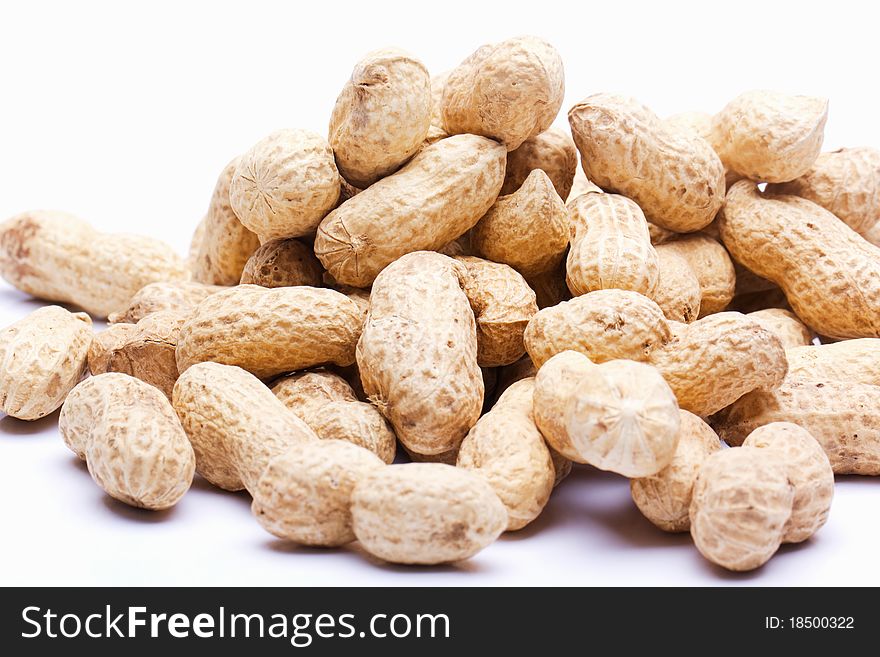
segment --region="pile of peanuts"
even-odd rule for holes
[[[828,101],[768,91],[744,92],[716,114],[686,113],[662,119],[633,98],[601,92],[569,109],[570,134],[552,126],[565,95],[563,65],[557,50],[540,38],[521,37],[481,47],[450,72],[432,77],[419,59],[396,49],[377,50],[358,62],[335,103],[327,138],[305,129],[280,129],[223,168],[186,260],[154,238],[98,233],[84,221],[58,211],[27,211],[0,224],[0,274],[24,293],[84,310],[46,306],[0,332],[0,408],[12,417],[34,421],[60,408],[60,435],[108,495],[136,507],[167,510],[185,495],[196,472],[216,487],[250,492],[257,523],[277,537],[310,546],[342,546],[356,540],[368,554],[396,564],[437,564],[467,559],[506,533],[535,521],[575,462],[629,477],[634,504],[663,532],[689,532],[703,557],[729,570],[757,569],[784,543],[807,541],[828,519],[836,474],[880,475],[880,247],[880,151],[861,147],[821,153]],[[94,335],[91,318],[108,318],[109,328]]]

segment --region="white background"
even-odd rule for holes
[[[744,89],[769,88],[826,96],[831,100],[825,147],[880,145],[877,12],[866,2],[628,2],[447,0],[443,2],[239,2],[153,2],[138,8],[122,3],[3,3],[0,13],[0,219],[30,208],[66,209],[104,230],[142,233],[165,239],[184,253],[192,230],[206,208],[216,176],[228,160],[277,127],[306,127],[324,133],[334,101],[356,61],[369,50],[394,44],[417,54],[434,73],[451,68],[481,44],[525,33],[540,35],[558,47],[566,64],[567,94],[558,123],[564,126],[567,107],[592,92],[619,91],[638,97],[662,115],[693,109],[714,111]],[[326,551],[301,548],[272,539],[251,519],[247,495],[223,493],[200,481],[173,511],[153,514],[131,509],[106,497],[57,436],[57,414],[36,423],[0,419],[0,584],[239,584],[243,585],[366,584],[393,585],[638,584],[880,584],[876,550],[880,540],[880,481],[840,477],[830,521],[808,544],[785,548],[761,570],[743,576],[726,573],[702,560],[686,535],[671,536],[654,529],[632,506],[626,479],[586,469],[577,471],[558,489],[543,516],[528,529],[505,537],[466,564],[430,569],[394,567],[370,561],[356,550]],[[40,305],[0,283],[0,325],[9,324]]]

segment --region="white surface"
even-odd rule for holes
[[[542,36],[558,46],[566,63],[567,95],[558,123],[564,126],[567,107],[598,90],[628,92],[664,114],[695,109],[714,111],[743,89],[767,87],[831,97],[825,147],[879,145],[876,28],[878,11],[866,2],[635,3],[449,1],[440,4],[367,0],[358,3],[250,2],[155,2],[137,8],[120,3],[15,3],[0,10],[0,218],[34,207],[66,209],[106,230],[137,232],[164,238],[183,252],[223,164],[262,136],[278,127],[307,127],[324,133],[335,98],[360,55],[374,48],[395,44],[418,54],[433,72],[451,68],[482,43],[528,32]],[[57,437],[56,415],[33,424],[0,419],[0,584],[267,584],[278,585],[329,584],[610,584],[880,584],[876,555],[880,483],[869,479],[840,479],[830,521],[809,544],[786,548],[756,573],[736,577],[709,566],[696,552],[687,536],[670,536],[653,529],[632,506],[625,479],[589,470],[576,471],[556,493],[543,516],[530,529],[505,537],[465,565],[436,569],[397,568],[375,564],[350,551],[325,552],[288,546],[270,537],[252,520],[246,495],[222,493],[201,482],[170,512],[154,514],[133,510],[107,498]],[[3,284],[0,288],[0,325],[9,324],[39,305]]]

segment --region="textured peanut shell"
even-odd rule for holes
[[[690,232],[698,230],[709,224],[723,203],[725,187],[723,165],[709,143],[693,133],[668,127],[648,108],[632,98],[613,94],[602,93],[590,96],[572,108],[568,115],[573,137],[581,156],[581,163],[587,178],[606,191],[618,193],[631,198],[644,212],[648,220],[664,228],[678,232]]]
[[[829,381],[859,383],[880,385],[880,339],[872,338],[863,338],[821,345],[799,346],[785,350],[789,364],[789,378],[817,381]]]
[[[317,438],[314,432],[279,400],[271,392],[262,382],[241,368],[211,362],[195,364],[180,375],[173,391],[173,406],[195,451],[197,472],[215,486],[232,491],[245,489],[252,493],[260,477],[271,460],[289,448],[302,442]]]
[[[629,476],[645,476],[656,472],[666,466],[672,458],[677,444],[680,420],[674,395],[660,375],[651,367],[630,361],[612,361],[596,366],[582,354],[567,351],[556,355],[540,368],[535,380],[534,413],[536,424],[552,448],[568,459]]]
[[[668,244],[655,246],[658,262],[658,279],[656,287],[651,297],[660,307],[667,319],[685,323],[690,323],[696,320],[700,314],[701,302],[701,291],[700,282],[695,272],[687,260],[676,251],[668,248]]]
[[[565,90],[563,63],[559,54],[552,45],[537,37],[521,36],[498,43],[483,45],[450,73],[445,83],[442,110],[444,128],[450,134],[470,133],[490,137],[503,143],[508,151],[516,150],[526,140],[548,130],[560,110]]]
[[[32,211],[20,214],[0,224],[0,273],[11,285],[38,298],[76,305],[95,317],[103,318],[124,308],[134,294],[147,284],[159,281],[186,281],[190,275],[184,260],[162,241],[143,236],[100,233],[85,222],[66,213],[50,211]]]
[[[96,333],[93,337],[89,346],[87,359],[89,372],[93,375],[109,372],[109,365],[110,357],[114,350],[125,343],[131,335],[135,333],[137,329],[135,324],[127,323],[110,324],[106,330]]]
[[[508,388],[518,381],[535,376],[537,372],[537,369],[529,356],[527,355],[513,363],[503,367],[497,368],[497,382],[495,391],[496,399]]]
[[[432,105],[430,126],[426,138],[425,143],[430,144],[450,136],[443,127],[442,110],[442,100],[446,82],[449,75],[450,71],[446,71],[441,73],[433,75],[430,80]]]
[[[252,510],[260,525],[275,536],[305,545],[320,547],[340,546],[355,540],[351,517],[351,494],[357,482],[369,472],[384,467],[382,461],[369,451],[345,441],[336,440],[305,441],[290,448],[270,461],[255,487]]]
[[[630,483],[632,499],[642,514],[657,527],[668,532],[687,532],[690,528],[689,510],[694,484],[701,465],[709,456],[722,448],[722,443],[710,426],[697,416],[685,410],[680,410],[680,421],[679,440],[672,460],[665,468],[650,476],[632,479]]]
[[[741,445],[749,433],[760,426],[774,422],[792,422],[807,430],[823,447],[835,474],[880,475],[880,387],[868,384],[831,381],[823,382],[788,379],[777,389],[770,391],[756,390],[744,396],[712,418],[711,423],[722,439],[733,445]]]
[[[201,249],[205,234],[208,221],[207,213],[198,223],[192,234],[189,247],[187,254],[186,264],[191,273],[195,269],[199,253]]]
[[[746,316],[761,325],[779,338],[787,352],[787,356],[789,360],[789,373],[794,368],[788,350],[795,347],[810,345],[813,337],[812,333],[800,320],[795,314],[788,310],[777,308],[769,308],[748,313]]]
[[[134,324],[151,313],[162,311],[171,311],[184,315],[191,313],[200,302],[211,295],[229,288],[225,286],[218,286],[192,282],[168,283],[157,282],[148,284],[139,290],[130,298],[126,307],[108,317],[110,323],[127,323]]]
[[[586,193],[569,203],[571,247],[566,260],[566,283],[575,297],[596,290],[613,288],[631,290],[650,296],[656,291],[659,278],[659,265],[657,253],[651,244],[647,223],[641,209],[628,198],[616,194]]]
[[[241,223],[232,208],[230,201],[230,184],[240,158],[234,158],[222,171],[215,186],[208,210],[202,222],[202,233],[197,242],[193,237],[194,250],[192,268],[193,280],[205,284],[229,286],[237,284],[248,259],[259,246],[259,238]]]
[[[748,448],[765,449],[785,464],[790,483],[794,485],[794,497],[792,513],[785,527],[782,539],[784,543],[795,543],[807,540],[827,521],[834,493],[834,475],[828,459],[822,448],[811,434],[797,425],[786,422],[776,422],[757,428],[744,440],[743,447]]]
[[[326,370],[320,369],[311,371],[299,372],[285,376],[273,382],[271,390],[286,406],[306,420],[306,416],[314,416],[322,407],[331,402],[337,401],[348,402],[357,402],[358,400],[351,386],[342,376]]]
[[[820,334],[835,338],[880,337],[880,248],[871,245],[828,211],[810,201],[794,196],[761,195],[753,183],[742,181],[731,187],[720,221],[721,234],[725,245],[734,258],[756,274],[780,285],[797,316]]]
[[[24,420],[35,420],[45,416],[57,409],[71,390],[82,378],[86,369],[89,347],[92,340],[91,319],[84,313],[72,313],[58,306],[45,306],[0,331],[0,410],[10,416]]]
[[[706,559],[729,570],[746,571],[760,567],[776,552],[781,543],[792,512],[795,488],[790,481],[785,467],[778,459],[768,458],[760,450],[739,448],[719,451],[709,457],[701,466],[694,488],[690,511],[691,533],[697,548]]]
[[[557,267],[550,271],[526,278],[529,285],[535,292],[539,309],[547,308],[571,299],[572,295],[566,283],[566,267],[563,259]]]
[[[190,487],[195,469],[194,451],[170,403],[158,389],[122,373],[105,373],[87,379],[73,389],[63,407],[59,419],[59,430],[65,443],[80,459],[85,460],[93,480],[112,497],[132,506],[155,510],[167,509],[177,503]]]
[[[791,307],[787,300],[783,291],[774,285],[772,289],[740,295],[735,295],[731,303],[728,307],[729,311],[743,312],[747,314],[758,310],[777,309],[791,310]]]
[[[530,321],[524,334],[524,344],[535,365],[539,367],[556,353],[569,349],[581,352],[595,362],[623,358],[642,361],[648,360],[652,352],[672,340],[672,334],[659,306],[648,298],[634,292],[622,290],[599,290],[542,310]]]
[[[407,564],[438,564],[468,559],[494,541],[505,529],[508,522],[506,509],[486,480],[474,472],[439,463],[415,463],[403,465],[393,465],[370,471],[358,481],[351,496],[354,534],[367,552],[386,561]]]
[[[880,246],[880,219],[874,225],[864,230],[862,237],[871,244],[875,246]]]
[[[432,252],[417,252],[403,256],[383,271],[373,284],[370,309],[356,352],[364,390],[371,400],[391,423],[400,441],[409,449],[420,454],[434,455],[456,449],[479,417],[483,402],[484,386],[477,360],[477,333],[474,315],[462,287],[466,272],[463,265],[448,257]]]
[[[521,186],[508,195],[500,197],[470,232],[470,245],[474,254],[512,267],[526,277],[532,277],[555,270],[562,261],[568,244],[569,219],[567,210],[547,174],[541,170],[535,170],[530,173]]]
[[[478,364],[482,367],[495,367],[510,364],[524,355],[523,334],[529,321],[538,311],[535,294],[521,275],[506,265],[468,256],[461,256],[454,259],[464,266],[464,275],[461,280],[463,289],[468,298],[476,320],[478,351]]]
[[[505,149],[491,140],[473,135],[458,135],[441,140],[423,149],[399,171],[379,181],[332,212],[320,224],[315,241],[315,254],[337,282],[358,287],[368,287],[382,269],[401,256],[414,251],[438,249],[469,230],[495,202],[503,180],[505,161]]]
[[[602,193],[602,189],[587,179],[582,167],[578,167],[575,174],[569,194],[564,199],[566,203],[570,203],[583,194],[592,193]]]
[[[707,141],[714,146],[715,133],[713,131],[713,115],[705,112],[695,111],[688,111],[669,116],[664,119],[664,124],[669,128],[676,130],[688,131],[699,136]],[[725,177],[727,188],[743,176],[729,169],[725,165]]]
[[[756,90],[743,93],[725,106],[713,119],[713,145],[726,167],[752,180],[773,183],[790,181],[806,173],[814,163],[821,149],[828,110],[827,99],[793,95],[772,91]]]
[[[555,472],[550,453],[535,423],[532,412],[535,383],[532,377],[514,383],[504,392],[489,412],[481,417],[465,438],[458,453],[457,466],[477,472],[486,479],[507,509],[508,516],[507,531],[520,529],[538,517],[549,499],[555,480]]]
[[[335,207],[340,193],[340,178],[330,146],[323,137],[308,130],[285,129],[274,132],[259,142],[240,158],[230,184],[229,199],[235,214],[246,228],[266,239],[303,236],[313,232],[325,215]]]
[[[648,229],[652,246],[653,245],[658,245],[666,243],[677,238],[680,234],[670,230],[663,228],[652,223],[648,222]]]
[[[515,150],[508,152],[505,179],[501,191],[501,195],[509,195],[518,190],[533,171],[540,169],[547,175],[559,197],[564,200],[570,194],[578,162],[577,150],[571,137],[565,130],[556,127],[552,127],[547,130],[526,140]]]
[[[723,311],[732,301],[736,287],[736,275],[734,265],[724,246],[715,239],[706,234],[699,233],[682,236],[663,244],[658,250],[676,253],[687,261],[699,284],[700,294],[699,317]]]
[[[340,174],[355,187],[365,188],[396,170],[418,151],[426,137],[431,123],[431,83],[428,71],[419,60],[399,49],[384,49],[369,53],[355,66],[350,78],[337,99],[330,121],[329,138]]]
[[[272,288],[302,285],[316,287],[322,287],[323,268],[310,247],[297,239],[283,239],[269,240],[254,251],[243,268],[240,279],[240,284],[253,284]]]
[[[197,308],[181,330],[177,351],[178,368],[182,372],[193,363],[211,361],[242,367],[261,378],[330,363],[344,366],[353,363],[355,346],[361,331],[362,319],[357,306],[344,295],[333,290],[303,286],[268,289],[252,285],[242,285],[206,298]]]

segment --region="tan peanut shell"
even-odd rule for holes
[[[694,488],[690,511],[691,534],[698,549],[706,559],[729,570],[746,571],[755,569],[766,563],[779,547],[792,512],[795,488],[790,481],[786,467],[780,459],[770,458],[758,449],[738,448],[718,451],[709,457],[701,466]]]
[[[673,240],[681,234],[664,228],[652,223],[648,222],[648,229],[652,246],[653,245],[658,245],[666,243]]]
[[[0,410],[10,416],[24,420],[36,420],[49,414],[61,406],[66,396],[85,374],[89,347],[92,339],[91,320],[85,313],[72,313],[58,306],[45,306],[0,331]]]
[[[699,318],[702,298],[700,282],[694,270],[686,259],[675,250],[668,248],[668,243],[655,246],[658,262],[658,282],[651,298],[659,305],[667,319],[685,323],[690,323]]]
[[[505,390],[518,381],[535,376],[537,372],[537,369],[529,356],[525,355],[520,359],[509,365],[497,368],[497,382],[495,392],[496,401]]]
[[[706,140],[714,146],[715,134],[713,130],[713,115],[705,112],[695,111],[686,111],[666,117],[663,122],[669,128],[676,130],[690,132]],[[728,187],[743,177],[725,166],[725,176],[726,186]]]
[[[257,483],[254,493],[252,510],[261,526],[275,536],[308,546],[329,547],[340,546],[355,540],[351,517],[351,495],[356,483],[368,473],[384,467],[383,462],[371,452],[349,442],[338,440],[304,441],[293,446],[271,460]]]
[[[477,339],[476,322],[467,297],[462,288],[466,272],[463,265],[446,256],[431,252],[415,252],[402,257],[386,268],[377,278],[372,289],[370,310],[356,352],[364,390],[371,400],[391,423],[399,439],[409,450],[430,456],[456,449],[480,415],[484,393],[482,375],[477,363]]]
[[[474,472],[439,463],[413,463],[402,465],[391,465],[368,472],[357,483],[352,494],[352,514],[354,533],[367,552],[386,561],[407,564],[438,564],[468,559],[494,541],[505,529],[508,522],[506,509],[485,479]]]
[[[813,165],[821,149],[828,110],[827,99],[794,95],[764,90],[754,90],[742,94],[726,105],[713,119],[713,145],[726,167],[754,181],[774,183],[790,181],[806,173]]]
[[[494,203],[503,181],[505,158],[504,148],[491,140],[473,135],[459,135],[444,139],[424,148],[405,166],[344,203],[321,222],[315,241],[315,252],[322,264],[338,283],[360,287],[369,286],[381,270],[402,255],[415,251],[439,249],[471,228]]]
[[[197,472],[215,486],[232,491],[245,489],[252,493],[267,465],[277,456],[292,446],[317,437],[311,429],[270,392],[263,383],[241,368],[210,362],[195,364],[180,375],[173,392],[173,406],[195,451]]]
[[[228,287],[191,282],[165,283],[158,282],[148,284],[139,290],[128,300],[128,304],[118,312],[111,313],[108,318],[109,323],[126,323],[135,324],[149,314],[161,311],[172,311],[182,315],[190,314],[200,302],[211,295],[228,289]]]
[[[835,338],[880,337],[880,248],[871,245],[828,211],[810,201],[794,196],[779,196],[760,193],[753,183],[742,181],[731,187],[720,222],[721,233],[725,246],[734,258],[756,274],[777,284],[782,288],[794,312],[809,326],[821,334]]]
[[[814,381],[828,381],[860,383],[880,385],[880,338],[862,338],[821,345],[799,346],[785,350],[789,365],[789,378],[793,378]]]
[[[862,237],[871,244],[875,246],[880,246],[880,219],[874,225],[864,230]]]
[[[137,329],[136,324],[130,323],[111,324],[104,330],[93,335],[89,348],[87,360],[89,372],[93,375],[109,372],[109,363],[111,354],[120,346],[126,343],[129,337],[135,333]]]
[[[464,266],[464,274],[461,279],[463,289],[468,298],[476,320],[478,351],[478,364],[482,367],[495,367],[510,364],[524,355],[523,334],[529,321],[538,311],[535,294],[521,275],[506,265],[468,256],[460,256],[454,259]]]
[[[532,411],[535,383],[532,377],[513,383],[501,396],[489,412],[482,416],[463,441],[457,457],[457,467],[475,471],[486,479],[507,509],[508,516],[507,531],[519,530],[538,517],[549,499],[555,480],[555,470],[550,453],[535,423]]]
[[[658,247],[658,254],[662,251],[674,252],[686,260],[697,279],[700,290],[699,318],[725,310],[733,299],[736,287],[736,274],[734,265],[724,246],[718,240],[702,233],[681,236]]]
[[[103,318],[124,308],[133,294],[149,283],[160,281],[186,281],[190,275],[184,260],[162,241],[143,236],[100,233],[85,222],[69,214],[51,211],[32,211],[20,214],[0,224],[0,274],[13,286],[38,298],[76,305],[95,317]]]
[[[653,475],[632,479],[630,483],[632,499],[642,514],[657,527],[668,532],[685,532],[690,529],[689,510],[695,481],[701,465],[708,457],[722,448],[722,443],[710,426],[697,416],[685,410],[680,410],[680,422],[679,439],[672,461],[664,468]]]
[[[474,254],[493,261],[509,265],[528,278],[556,270],[563,259],[568,243],[569,220],[568,212],[547,174],[541,170],[533,170],[527,177],[521,186],[508,195],[500,197],[470,231],[470,245]]]
[[[340,194],[340,178],[330,146],[323,137],[311,131],[296,129],[286,129],[274,132],[260,141],[241,157],[232,178],[229,191],[230,202],[235,214],[246,228],[266,239],[303,236],[313,232],[325,215],[335,207]]]
[[[573,352],[562,352],[548,361],[539,370],[535,382],[534,411],[536,423],[550,445],[566,458],[631,477],[653,474],[667,465],[673,457],[678,439],[679,423],[678,407],[674,395],[657,371],[649,366],[631,361],[617,360],[595,365],[584,356]]]
[[[262,378],[324,364],[350,365],[354,360],[354,349],[361,331],[362,317],[356,305],[344,295],[333,290],[303,286],[268,289],[253,285],[241,285],[207,298],[197,308],[181,330],[177,351],[177,363],[181,372],[194,363],[210,361],[239,366]]]
[[[807,430],[822,446],[828,457],[835,474],[880,475],[880,387],[868,384],[831,381],[808,381],[794,378],[785,380],[777,390],[754,390],[711,418],[711,423],[721,438],[731,445],[739,445],[757,427],[774,422],[792,422]]]
[[[880,222],[880,149],[866,147],[846,148],[819,154],[811,168],[801,176],[786,183],[768,185],[767,191],[776,194],[796,195],[807,199],[821,206],[836,216],[861,235]]]
[[[191,273],[194,271],[205,234],[208,221],[207,213],[198,223],[192,234],[186,260],[186,264]]]
[[[570,203],[583,194],[592,193],[602,193],[602,189],[587,179],[582,167],[578,167],[575,174],[569,194],[564,199],[567,204]]]
[[[657,253],[651,244],[646,220],[640,208],[631,200],[622,195],[599,193],[585,193],[569,203],[571,248],[566,260],[566,283],[575,297],[596,290],[616,288],[635,291],[649,296],[655,293],[659,278],[659,265]]]
[[[500,193],[505,196],[514,193],[535,170],[541,170],[547,175],[559,197],[565,201],[571,191],[578,162],[577,150],[569,133],[557,127],[550,127],[549,129],[524,141],[518,148],[508,153],[504,184]]]
[[[230,200],[230,185],[240,158],[234,158],[222,171],[216,184],[207,213],[201,224],[203,234],[197,239],[193,238],[193,261],[191,266],[193,280],[204,284],[228,286],[237,284],[248,259],[260,244],[258,236],[246,228],[239,220],[232,208]]]
[[[431,103],[432,105],[430,126],[426,138],[425,143],[430,144],[450,136],[443,127],[442,110],[442,100],[446,82],[449,75],[450,71],[446,71],[431,76],[430,82],[431,88]]]
[[[786,465],[790,483],[794,485],[794,497],[792,513],[785,527],[782,539],[783,543],[795,543],[807,540],[827,521],[834,492],[834,475],[828,459],[822,448],[812,435],[798,425],[786,422],[776,422],[756,428],[744,441],[743,448],[766,449]]]
[[[566,268],[564,259],[557,267],[550,271],[527,278],[528,285],[535,291],[536,299],[539,309],[550,307],[571,299],[572,295],[566,283]]]
[[[693,133],[669,128],[648,108],[632,98],[613,94],[601,93],[590,96],[572,108],[568,115],[573,137],[581,156],[581,163],[587,178],[606,191],[621,194],[630,198],[643,210],[648,220],[664,228],[678,232],[697,231],[709,224],[723,203],[725,186],[723,165],[708,142]]]
[[[548,130],[560,110],[565,90],[563,63],[559,54],[552,45],[537,37],[524,36],[481,47],[450,72],[445,82],[442,110],[444,128],[450,134],[471,133],[499,140],[509,152],[517,149],[526,140]]]
[[[431,123],[432,100],[430,75],[424,65],[418,60],[402,50],[390,48],[369,53],[355,66],[350,78],[337,99],[330,121],[329,138],[340,174],[355,187],[365,188],[396,170],[418,151],[426,137]]]
[[[269,240],[254,251],[243,268],[240,279],[240,284],[253,284],[271,288],[302,285],[316,287],[322,287],[323,268],[308,245],[294,238]]]
[[[751,312],[745,316],[761,325],[779,338],[783,346],[787,350],[793,347],[811,345],[813,334],[800,320],[795,314],[790,311],[779,308],[769,308]],[[789,361],[789,372],[792,368],[791,358]]]
[[[195,458],[193,449],[167,398],[157,389],[137,379],[121,373],[105,373],[87,379],[74,388],[64,404],[59,419],[59,430],[65,443],[80,459],[85,460],[93,480],[112,497],[132,506],[155,510],[167,509],[177,503],[190,487],[195,469]]]

